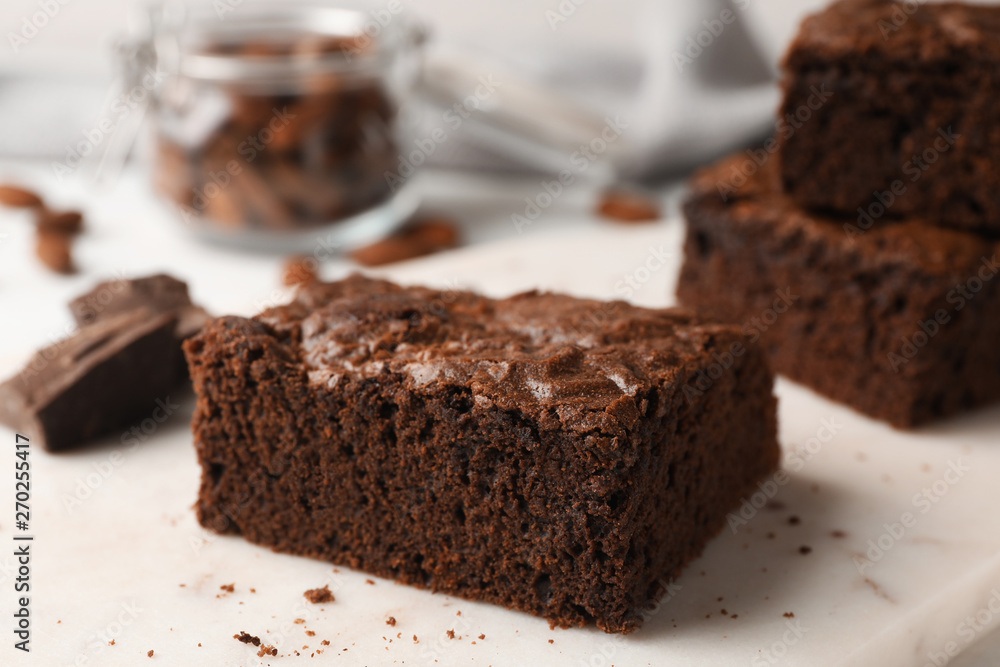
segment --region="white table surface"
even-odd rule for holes
[[[1000,494],[999,409],[986,410],[911,434],[896,432],[783,380],[779,384],[781,439],[789,463],[832,421],[836,431],[776,495],[783,509],[762,512],[734,534],[726,529],[680,578],[680,588],[640,632],[624,639],[591,629],[562,631],[530,616],[403,587],[314,561],[271,553],[236,538],[214,536],[197,526],[191,508],[199,478],[187,422],[189,402],[142,446],[123,451],[115,437],[79,453],[57,456],[34,451],[33,647],[30,658],[12,650],[9,630],[0,644],[0,665],[226,665],[293,664],[329,639],[319,663],[355,664],[750,665],[856,665],[922,667],[951,641],[967,651],[950,665],[996,665],[1000,659],[996,638],[1000,615],[966,641],[962,619],[983,609],[1000,582]],[[29,226],[18,215],[0,211],[0,312],[5,313],[0,371],[8,375],[39,342],[60,338],[71,322],[63,304],[102,277],[167,270],[189,281],[194,297],[215,312],[249,313],[288,295],[278,287],[280,258],[240,254],[196,244],[154,203],[139,175],[130,174],[111,191],[96,194],[76,184],[55,186],[45,168],[0,163],[0,181],[11,176],[38,187],[60,205],[84,205],[91,227],[78,243],[81,274],[68,278],[50,275],[33,260]],[[384,270],[401,281],[479,288],[498,295],[536,286],[602,297],[615,296],[615,284],[655,252],[672,252],[675,262],[654,274],[633,299],[644,306],[670,304],[682,227],[676,219],[632,229],[597,221],[588,214],[594,193],[570,191],[523,235],[514,231],[509,217],[538,186],[532,181],[485,184],[467,176],[441,175],[424,179],[431,202],[467,221],[471,247]],[[912,496],[939,481],[956,460],[970,469],[871,567],[860,574],[853,559],[906,511],[917,512]],[[11,516],[0,515],[0,615],[9,620],[12,606]],[[280,657],[262,661],[231,636],[244,629],[279,647]],[[301,591],[326,583],[337,593],[337,603],[316,608],[304,604]],[[0,500],[12,498],[10,447],[0,457]],[[336,279],[351,267],[336,259],[324,265],[324,276]],[[224,595],[219,586],[235,582],[235,593]],[[11,442],[14,434],[0,429],[0,441]],[[452,628],[462,639],[446,638]]]

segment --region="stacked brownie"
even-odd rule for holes
[[[1000,104],[1000,8],[949,4],[921,5],[883,0],[843,0],[805,21],[785,60],[785,92],[776,139],[765,148],[734,156],[695,175],[685,210],[689,226],[678,296],[682,302],[712,316],[742,325],[745,336],[763,342],[774,369],[860,411],[900,427],[910,427],[1000,399]]]
[[[737,327],[705,322],[685,311],[648,309],[532,292],[497,301],[467,292],[409,288],[354,276],[341,282],[302,286],[295,301],[252,318],[226,317],[212,321],[185,346],[198,400],[193,426],[203,477],[196,510],[201,524],[281,551],[325,559],[407,583],[538,614],[561,626],[594,622],[606,631],[628,632],[639,626],[668,584],[724,524],[726,514],[779,464],[772,379],[762,352],[744,341]]]

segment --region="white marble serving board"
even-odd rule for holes
[[[374,665],[757,665],[909,667],[944,664],[947,649],[966,649],[1000,626],[1000,592],[1000,409],[989,409],[913,433],[898,432],[827,401],[792,383],[779,381],[780,435],[789,472],[767,509],[748,511],[746,525],[724,530],[678,580],[671,595],[635,634],[623,638],[588,629],[553,630],[540,618],[418,590],[312,560],[276,554],[233,537],[218,537],[197,526],[192,510],[199,474],[188,428],[190,397],[138,447],[123,446],[117,436],[83,452],[56,456],[33,450],[33,651],[30,657],[12,649],[12,510],[13,433],[0,430],[0,541],[0,665],[188,665],[234,666],[315,664]],[[585,227],[577,234],[541,234],[414,262],[382,272],[401,281],[476,288],[499,295],[535,286],[595,297],[621,296],[626,274],[642,285],[631,299],[646,306],[670,304],[679,261],[680,222],[643,227]],[[187,271],[194,293],[217,309],[244,313],[281,296],[259,288],[265,282],[248,275],[243,297],[237,300],[239,273],[221,281],[219,268]],[[25,322],[32,336],[9,332],[4,375],[13,371],[40,330]],[[262,659],[232,636],[244,630],[278,647],[279,657]],[[326,584],[336,593],[334,604],[306,604],[301,592]],[[913,524],[898,533],[892,526],[909,513]],[[885,548],[866,562],[872,541]],[[61,320],[43,319],[50,332]],[[234,583],[232,594],[219,588]]]

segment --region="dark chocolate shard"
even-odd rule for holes
[[[0,385],[0,421],[21,432],[51,451],[63,451],[119,429],[124,429],[150,415],[177,390],[177,369],[181,352],[175,337],[176,313],[155,313],[143,307],[84,326],[75,334],[37,352],[21,372]]]
[[[70,301],[69,307],[79,328],[143,308],[155,314],[174,314],[177,321],[175,333],[178,349],[181,342],[197,333],[211,317],[205,309],[192,303],[186,283],[166,274],[157,274],[146,277],[129,279],[120,278],[99,283],[90,291]],[[178,382],[188,379],[187,365],[181,353],[177,368]]]
[[[77,325],[81,327],[140,308],[145,308],[155,313],[178,313],[178,338],[187,338],[197,332],[209,317],[206,311],[192,303],[186,283],[166,274],[156,274],[144,278],[110,280],[98,284],[91,291],[72,300],[69,305]]]

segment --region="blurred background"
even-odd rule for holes
[[[427,28],[425,76],[440,83],[445,77],[434,74],[460,65],[467,78],[450,80],[450,92],[458,101],[481,73],[501,82],[494,106],[520,107],[525,98],[503,95],[523,84],[561,104],[559,112],[578,110],[598,120],[608,113],[625,114],[629,128],[614,158],[616,174],[623,170],[631,177],[663,181],[739,144],[766,135],[778,97],[773,84],[780,56],[802,15],[821,4],[815,0],[711,0],[696,2],[633,0],[611,3],[588,0],[517,0],[505,4],[445,0],[375,0],[366,6],[372,16],[401,8]],[[0,24],[5,42],[0,51],[0,112],[9,130],[0,136],[0,158],[47,158],[63,156],[67,148],[105,112],[123,62],[114,52],[117,41],[143,32],[148,3],[135,0],[6,0]],[[521,171],[532,167],[553,170],[551,156],[508,147],[519,143],[465,126],[454,133],[428,161],[436,167]],[[213,8],[220,24],[232,23],[253,0],[206,0],[200,5]],[[544,137],[547,122],[564,122],[558,114],[539,112],[535,115]],[[428,96],[418,93],[403,100],[404,107]],[[531,116],[531,105],[520,113]]]

